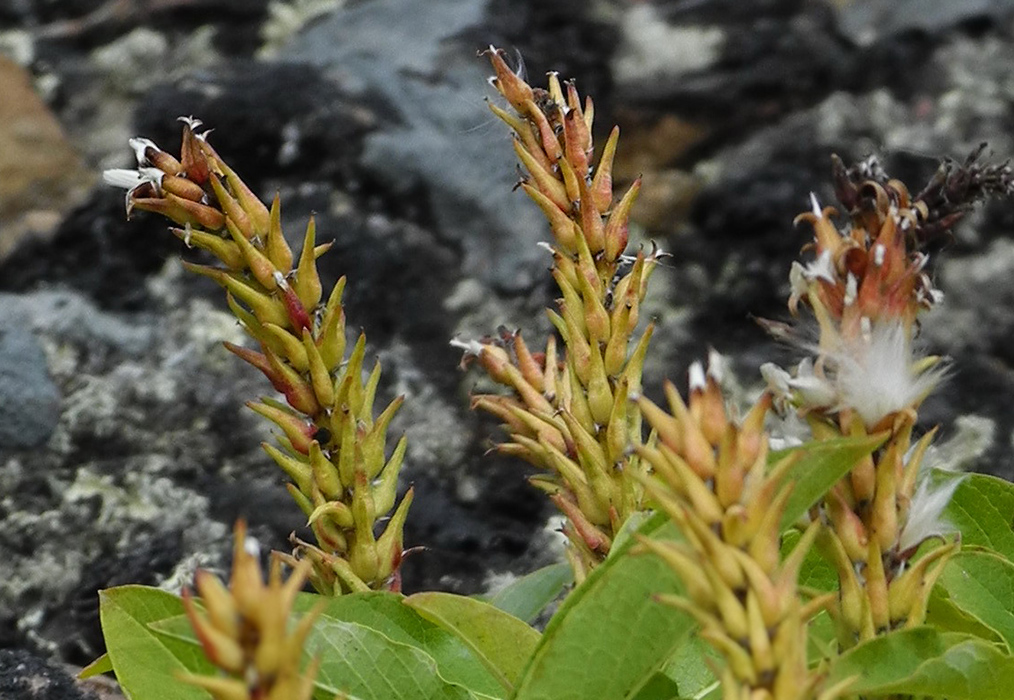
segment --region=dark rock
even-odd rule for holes
[[[97,700],[94,693],[77,687],[73,678],[68,672],[54,663],[22,650],[0,649],[0,696],[6,700]]]
[[[259,191],[270,178],[298,175],[303,181],[318,178],[333,179],[355,189],[353,166],[361,156],[363,137],[376,127],[380,118],[374,105],[351,98],[346,90],[312,64],[301,62],[261,62],[249,60],[234,60],[217,67],[215,71],[199,71],[179,80],[157,86],[144,96],[135,117],[136,134],[144,134],[171,152],[179,150],[180,130],[176,117],[194,115],[213,133],[211,140],[224,159]],[[262,192],[268,200],[274,192]]]

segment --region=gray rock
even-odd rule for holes
[[[963,0],[957,3],[950,0],[848,0],[833,3],[837,10],[842,31],[859,44],[868,44],[903,32],[915,30],[930,33],[938,33],[952,28],[957,24],[982,17],[998,19],[1008,16],[1014,11],[1014,3],[1009,0]]]
[[[548,231],[537,209],[510,191],[517,179],[506,128],[485,109],[482,99],[492,91],[484,88],[488,64],[474,57],[475,48],[452,38],[482,20],[485,3],[472,0],[430,0],[423,12],[415,0],[379,0],[339,10],[304,33],[281,56],[286,59],[304,61],[328,70],[348,90],[374,96],[384,102],[391,121],[367,137],[362,164],[376,173],[394,192],[406,195],[420,189],[428,193],[429,203],[441,234],[464,248],[463,272],[505,291],[514,292],[530,288],[545,258],[534,243],[548,239]],[[490,139],[490,127],[504,134],[502,138]]]
[[[0,450],[39,447],[47,441],[56,427],[60,414],[60,394],[49,376],[42,346],[29,330],[6,313],[4,300],[0,297]]]

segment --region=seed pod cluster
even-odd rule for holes
[[[304,583],[311,566],[309,561],[300,562],[287,580],[282,579],[281,560],[273,558],[268,580],[264,581],[257,556],[246,536],[246,524],[240,520],[234,531],[235,542],[231,575],[227,586],[207,570],[199,570],[195,576],[195,586],[200,597],[200,606],[187,588],[183,593],[183,603],[188,618],[207,659],[224,673],[218,676],[184,674],[180,680],[208,691],[217,700],[311,700],[318,663],[313,661],[302,672],[300,668],[305,640],[321,611],[319,607],[301,616],[295,624],[290,625],[294,599]]]
[[[560,291],[557,310],[547,312],[560,337],[549,337],[542,351],[532,351],[519,332],[505,331],[477,342],[455,342],[465,350],[465,363],[476,360],[494,380],[512,390],[508,395],[485,394],[474,396],[471,405],[500,417],[510,440],[497,446],[498,451],[520,457],[546,471],[531,481],[547,493],[567,517],[566,533],[573,546],[569,552],[579,579],[607,554],[617,530],[631,514],[642,509],[643,489],[633,475],[642,471],[639,457],[630,453],[629,444],[641,441],[641,418],[629,400],[641,392],[641,375],[652,326],[639,330],[640,306],[660,254],[656,251],[625,260],[630,212],[641,185],[638,180],[614,203],[612,165],[620,131],[614,127],[595,166],[592,134],[594,107],[590,98],[582,102],[573,83],[563,84],[554,73],[549,76],[548,89],[533,88],[509,68],[498,49],[490,47],[488,53],[496,75],[491,81],[510,107],[489,106],[514,131],[513,147],[524,170],[519,186],[544,213],[552,232],[553,277]]]
[[[220,262],[219,266],[184,263],[187,270],[210,277],[225,289],[229,308],[255,343],[256,349],[226,343],[226,348],[261,371],[281,397],[248,402],[249,407],[278,426],[277,444],[263,447],[291,480],[288,490],[307,517],[317,543],[296,542],[291,562],[308,557],[313,565],[309,578],[319,591],[335,595],[351,590],[399,588],[398,570],[403,552],[402,528],[413,496],[410,489],[395,510],[399,475],[406,450],[405,437],[388,453],[387,428],[403,400],[400,396],[375,415],[374,406],[381,370],[378,362],[364,381],[366,341],[362,334],[350,350],[346,348],[345,316],[341,301],[346,279],[340,279],[325,300],[316,261],[332,244],[318,244],[314,220],[307,225],[300,254],[296,259],[283,233],[279,197],[268,208],[214,150],[204,134],[195,133],[201,122],[184,118],[181,154],[178,159],[146,139],[130,139],[139,163],[137,171],[106,171],[106,182],[127,187],[127,212],[146,210],[162,214],[180,226],[171,230],[187,244],[207,250]],[[377,534],[378,523],[394,509],[382,533]]]
[[[673,384],[665,383],[668,411],[645,398],[638,399],[639,408],[658,437],[657,445],[636,445],[635,450],[650,467],[653,475],[642,478],[651,501],[670,516],[683,536],[680,542],[642,539],[642,546],[664,560],[678,574],[686,589],[685,596],[661,595],[660,600],[688,612],[701,624],[701,634],[726,661],[721,676],[726,697],[774,700],[807,700],[814,697],[823,677],[807,666],[805,625],[825,601],[802,602],[798,585],[799,569],[819,530],[819,523],[812,523],[786,558],[780,558],[780,523],[792,487],[785,477],[794,460],[791,456],[768,466],[768,437],[763,425],[773,399],[769,393],[761,396],[740,423],[729,418],[719,386],[719,358],[713,355],[707,374],[698,362],[691,367],[689,400],[685,402]]]
[[[813,228],[812,262],[793,264],[789,308],[794,315],[807,308],[818,324],[819,336],[816,358],[805,358],[791,374],[769,364],[763,369],[781,405],[794,407],[808,422],[815,441],[883,434],[885,445],[856,463],[849,474],[833,487],[815,513],[829,526],[818,541],[838,572],[842,596],[828,609],[838,625],[839,640],[844,649],[898,627],[922,624],[931,587],[956,545],[944,541],[912,565],[909,561],[922,541],[945,534],[938,517],[946,499],[916,499],[922,461],[935,430],[914,439],[918,407],[945,375],[945,363],[939,357],[920,354],[915,345],[919,316],[943,297],[931,284],[921,232],[931,217],[930,206],[919,197],[913,198],[904,184],[870,168],[847,169],[838,158],[834,159],[835,192],[849,216],[841,230],[834,224],[835,208],[819,206],[814,196],[811,210],[796,217]],[[916,523],[935,522],[926,533],[915,532]],[[919,511],[927,506],[939,509],[928,517]]]

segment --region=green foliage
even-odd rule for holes
[[[823,497],[834,484],[847,474],[860,459],[868,455],[883,444],[887,435],[868,436],[839,438],[809,443],[772,453],[769,457],[769,463],[775,464],[791,456],[796,460],[787,473],[785,479],[793,485],[781,523],[783,532],[794,524]]]
[[[992,476],[979,474],[966,475],[958,486],[944,513],[947,520],[959,530],[964,547],[975,546],[993,550],[1008,560],[1014,560],[1014,484]],[[938,473],[938,479],[947,475]]]
[[[184,617],[183,603],[178,597],[157,589],[130,585],[100,592],[100,617],[110,662],[120,684],[136,700],[162,698],[169,700],[206,700],[207,694],[200,689],[182,684],[177,681],[178,674],[184,671],[207,673],[215,668],[205,658],[199,646],[185,642],[174,636],[157,633],[154,625],[165,620]]]
[[[573,571],[567,564],[561,563],[541,568],[512,582],[488,598],[488,602],[497,608],[529,623],[533,622],[544,609],[563,593],[565,589],[573,583]]]
[[[831,665],[829,682],[836,682],[851,679],[850,692],[861,693],[865,698],[901,694],[958,700],[995,700],[1008,696],[1014,684],[1014,657],[1004,653],[999,647],[974,636],[955,633],[943,633],[928,626],[890,633],[855,647],[836,659]]]
[[[635,539],[624,533],[610,557],[564,600],[542,635],[526,623],[568,584],[569,576],[557,565],[519,579],[488,601],[442,593],[426,593],[405,597],[393,593],[369,592],[329,598],[307,642],[307,656],[322,660],[313,698],[349,697],[354,699],[491,698],[529,700],[595,697],[599,700],[660,700],[719,697],[721,690],[712,671],[715,655],[696,633],[688,615],[655,602],[654,595],[682,591],[675,574],[656,557],[637,554]],[[953,700],[996,699],[1014,685],[1014,563],[985,545],[1003,546],[1014,537],[1011,523],[1000,515],[1014,494],[1014,487],[1000,480],[973,474],[960,487],[947,514],[976,547],[957,554],[944,569],[930,602],[929,626],[891,632],[836,656],[833,630],[824,614],[810,625],[811,662],[830,659],[828,684],[854,679],[848,690],[872,699],[901,693]],[[101,593],[101,619],[108,646],[108,666],[135,700],[208,698],[204,691],[175,682],[179,672],[207,673],[212,668],[204,658],[178,597],[153,588],[126,586]],[[849,439],[823,449],[799,449],[801,461],[834,472],[843,462],[876,448],[877,439]],[[799,576],[801,584],[817,590],[832,590],[835,574],[818,555],[810,553]],[[666,519],[657,514],[634,520],[638,534],[665,540],[680,536]],[[796,508],[801,513],[820,488],[813,482],[832,484],[834,479],[813,476],[814,469],[797,471],[799,491],[810,494]],[[322,597],[300,593],[293,606],[295,616],[308,612]],[[792,529],[782,539],[787,552],[799,538]],[[101,658],[92,672],[108,668]]]

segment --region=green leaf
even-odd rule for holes
[[[363,592],[333,598],[307,593],[298,594],[293,605],[293,613],[306,613],[323,600],[327,603],[313,629],[326,624],[333,639],[344,635],[354,644],[358,638],[370,638],[373,650],[383,647],[389,660],[408,659],[407,663],[419,673],[430,673],[437,677],[434,692],[444,693],[443,685],[471,690],[480,697],[499,697],[504,694],[500,684],[461,639],[422,617],[415,611],[403,604],[404,596],[385,592]],[[322,663],[329,668],[330,681],[326,683],[318,675],[317,694],[330,700],[334,694],[332,686],[340,681],[365,683],[354,695],[364,699],[373,696],[360,693],[361,689],[372,683],[381,688],[386,687],[384,677],[372,678],[356,669],[325,656]],[[198,642],[184,614],[157,622],[153,627],[161,634],[184,641],[196,647]],[[345,630],[335,631],[333,626],[338,623],[349,623],[356,626]],[[351,673],[356,678],[344,679],[340,673]],[[371,632],[391,647],[384,647]],[[314,642],[308,641],[307,649],[312,651]],[[411,648],[423,656],[410,653]],[[370,664],[365,669],[375,669]]]
[[[560,595],[565,588],[573,583],[573,573],[569,564],[561,563],[544,567],[517,579],[487,598],[490,604],[517,618],[530,623],[551,603]]]
[[[474,655],[461,639],[420,616],[417,612],[403,604],[404,597],[398,594],[383,592],[364,592],[332,598],[306,593],[297,595],[294,610],[309,610],[321,599],[328,601],[321,617],[337,621],[354,622],[370,628],[397,642],[418,648],[433,658],[441,676],[451,682],[459,684],[481,694],[493,696],[502,695],[501,686],[490,672]]]
[[[395,641],[376,630],[358,623],[342,621],[329,617],[323,617],[315,623],[307,641],[307,648],[321,658],[321,666],[317,676],[315,698],[331,698],[336,694],[352,695],[359,700],[471,700],[478,697],[498,697],[472,693],[468,689],[441,676],[437,663],[429,654],[417,647]]]
[[[976,545],[985,547],[999,553],[1008,560],[1014,560],[1014,484],[1001,479],[983,474],[969,474],[962,479],[944,513],[945,519],[961,532],[963,546]],[[945,471],[946,478],[953,478],[953,474]]]
[[[962,633],[977,636],[988,641],[1003,645],[1004,641],[996,631],[969,613],[963,610],[951,600],[947,591],[942,586],[934,586],[929,597],[927,609],[926,624],[934,627],[941,631]]]
[[[549,624],[513,696],[518,700],[559,700],[563,698],[594,698],[598,700],[622,700],[643,686],[687,638],[694,627],[692,620],[683,613],[653,601],[655,593],[679,593],[682,589],[676,576],[658,557],[618,552],[601,564],[566,599]],[[641,527],[641,535],[657,534],[660,529],[671,539],[676,533],[665,518],[653,516]]]
[[[811,441],[799,446],[771,453],[768,460],[769,464],[774,464],[790,454],[799,454],[797,461],[789,470],[785,479],[794,485],[780,524],[783,532],[788,529],[828,492],[833,485],[853,468],[858,461],[870,454],[884,443],[887,435],[879,434],[870,436],[838,438],[824,441]]]
[[[447,593],[429,592],[412,595],[403,601],[426,619],[457,635],[496,678],[508,693],[512,691],[542,635],[524,622],[487,603],[470,598]]]
[[[634,534],[640,532],[649,520],[655,518],[655,522],[659,525],[664,521],[656,511],[650,510],[643,510],[632,513],[623,523],[614,536],[610,552],[607,556],[612,556],[626,551],[630,544],[636,540]]]
[[[77,675],[77,679],[85,680],[99,675],[112,672],[113,670],[112,664],[108,654],[103,654],[83,668]]]
[[[1014,564],[996,554],[983,551],[969,551],[956,554],[949,560],[940,577],[938,585],[947,591],[952,602],[998,633],[1005,641],[1008,651],[1014,648]]]
[[[100,618],[110,662],[119,682],[133,700],[207,700],[208,694],[201,689],[181,683],[176,675],[184,672],[213,673],[214,669],[199,647],[158,634],[149,625],[183,614],[182,602],[178,597],[155,588],[131,585],[100,591]]]
[[[720,658],[712,647],[698,636],[694,635],[677,649],[675,654],[668,659],[663,670],[664,674],[678,685],[680,698],[695,698],[706,697],[711,690],[719,686],[708,662],[720,662]]]
[[[1000,648],[977,637],[955,633],[942,633],[929,626],[892,632],[859,645],[831,662],[827,687],[852,677],[853,682],[848,689],[850,693],[866,696],[901,694],[958,700],[995,700],[1008,697],[1014,684],[1014,658],[1004,653]]]
[[[628,696],[629,700],[680,700],[679,688],[675,681],[662,672],[656,672],[647,679],[643,686],[635,690],[632,694]]]

